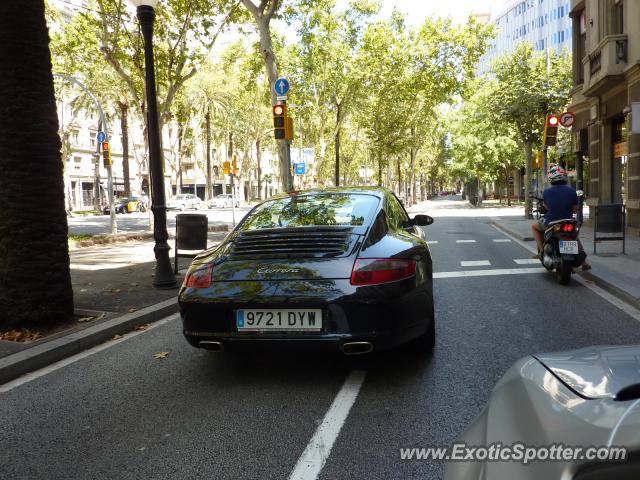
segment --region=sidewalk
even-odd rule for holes
[[[116,243],[97,244],[90,246],[74,245],[70,247],[71,274],[76,314],[84,318],[95,317],[91,321],[72,322],[67,329],[33,342],[23,343],[0,340],[0,384],[79,352],[151,322],[156,321],[178,311],[177,293],[183,279],[183,275],[190,262],[188,257],[179,257],[180,273],[176,276],[177,286],[169,289],[157,289],[152,286],[155,264],[153,235],[147,232],[138,232],[126,235],[135,240],[125,241],[120,237]],[[221,242],[228,233],[230,226],[217,224],[209,227],[207,246],[211,247]],[[170,229],[170,254],[173,268],[174,232]]]
[[[625,254],[622,254],[622,241],[606,241],[597,243],[597,254],[593,254],[593,228],[583,225],[580,232],[580,238],[588,255],[587,260],[593,268],[587,272],[579,271],[580,275],[592,281],[601,287],[630,304],[640,308],[640,237],[627,234],[626,239]],[[492,223],[498,228],[527,243],[535,250],[535,244],[530,227],[534,220],[526,220],[523,214],[517,217],[512,216],[504,217],[492,217]],[[599,237],[604,235],[599,233]]]

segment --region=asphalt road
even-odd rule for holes
[[[111,233],[109,215],[81,216],[67,218],[69,234],[76,234],[103,235]],[[207,215],[209,222],[220,222],[233,223],[234,213],[231,208],[222,209],[217,207],[217,209],[187,210],[181,212],[173,210],[167,211],[167,226],[170,228],[175,228],[175,218],[177,214],[203,214]],[[151,212],[140,213],[116,214],[117,231],[120,233],[149,230]],[[235,210],[235,222],[238,223],[250,209],[250,207],[240,207]]]
[[[319,442],[326,459],[318,475],[295,476],[301,479],[441,479],[444,465],[434,461],[400,461],[399,448],[447,445],[456,438],[482,409],[494,384],[514,361],[530,353],[577,348],[597,344],[628,344],[640,342],[639,322],[576,281],[563,288],[536,264],[514,262],[529,259],[532,253],[491,226],[489,218],[456,209],[445,202],[443,209],[431,211],[437,220],[427,231],[434,259],[437,332],[437,345],[432,357],[401,351],[355,358],[336,355],[218,355],[190,348],[181,336],[179,319],[172,316],[149,330],[105,345],[102,349],[28,382],[0,387],[0,479],[288,479],[317,430],[338,435],[333,446],[324,443],[330,435],[321,436]],[[355,375],[363,382],[350,389],[352,405],[343,398],[345,380]],[[498,275],[462,276],[461,271],[499,270]],[[160,352],[169,352],[165,358],[153,358]],[[346,414],[341,421],[334,408]],[[513,273],[516,269],[532,269],[525,273]]]

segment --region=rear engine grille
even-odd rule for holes
[[[233,239],[231,248],[229,252],[231,258],[235,259],[244,258],[272,258],[313,257],[320,258],[341,256],[348,251],[352,236],[349,230],[276,231],[272,230],[264,230],[260,231],[246,231],[239,234]]]

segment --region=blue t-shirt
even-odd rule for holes
[[[567,185],[554,185],[544,190],[543,197],[544,204],[547,206],[547,212],[544,218],[545,226],[554,220],[573,218],[573,207],[577,205],[577,194],[575,190]]]

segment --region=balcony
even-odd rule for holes
[[[609,35],[604,38],[595,49],[582,59],[585,74],[584,91],[584,95],[589,97],[598,96],[606,91],[624,79],[624,71],[627,66],[627,58],[628,44],[627,35]]]

